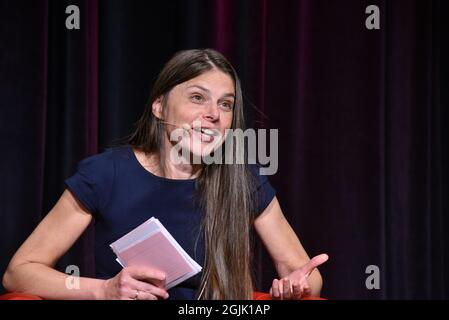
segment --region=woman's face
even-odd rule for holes
[[[173,88],[166,97],[165,108],[158,98],[153,105],[153,113],[159,118],[177,126],[166,125],[166,138],[172,146],[178,144],[181,148],[190,152],[196,156],[203,156],[208,155],[222,144],[224,140],[225,130],[231,128],[233,116],[233,110],[235,98],[235,89],[233,80],[230,76],[215,68],[196,77],[178,85]],[[183,134],[181,141],[169,141],[172,134],[179,137],[179,133]],[[176,128],[188,124],[192,129],[187,131]],[[172,132],[177,129],[177,132]]]

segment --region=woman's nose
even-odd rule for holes
[[[220,115],[218,107],[218,105],[214,103],[210,103],[207,107],[207,108],[204,115],[202,116],[206,119],[210,121],[216,121],[219,119]]]

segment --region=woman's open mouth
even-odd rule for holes
[[[193,130],[198,137],[199,137],[201,141],[206,142],[212,142],[218,134],[219,133],[215,130],[213,130],[205,128],[198,127],[194,127]]]

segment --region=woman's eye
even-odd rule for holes
[[[192,97],[191,95],[191,100],[194,102],[201,102],[203,100],[202,96],[198,95],[193,95]]]
[[[233,107],[233,105],[231,103],[227,102],[223,102],[222,105],[225,109],[227,109],[231,110]]]

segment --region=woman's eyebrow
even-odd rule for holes
[[[208,89],[203,87],[199,85],[193,85],[186,87],[189,88],[197,88],[204,91],[208,93],[210,93],[210,89],[209,91]]]
[[[235,95],[232,93],[228,93],[224,94],[221,98],[221,99],[229,97],[235,99]]]
[[[199,85],[190,85],[192,86],[188,86],[187,89],[192,88],[196,88],[201,90],[209,94],[210,94],[210,90],[206,88]],[[230,97],[235,98],[235,97],[234,93],[227,93],[221,96],[223,97],[220,98]]]

